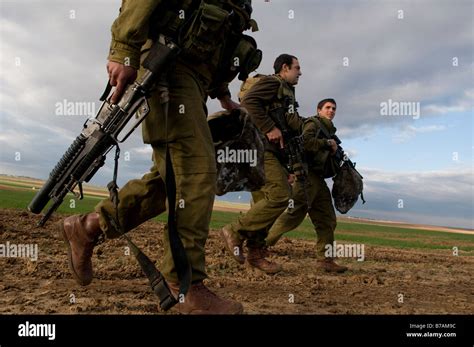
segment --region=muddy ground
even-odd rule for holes
[[[339,262],[350,267],[350,271],[337,275],[327,274],[317,268],[313,240],[283,239],[274,249],[273,259],[283,264],[284,271],[276,275],[266,275],[236,263],[226,254],[215,230],[211,230],[206,251],[209,278],[206,284],[220,295],[236,299],[243,303],[246,313],[251,314],[472,314],[474,310],[474,292],[473,279],[474,257],[462,256],[453,256],[451,252],[428,250],[404,250],[392,248],[365,246],[365,261],[359,262],[354,259],[344,259]],[[125,254],[126,241],[122,240],[111,240],[95,248],[93,259],[96,277],[90,286],[84,287],[77,286],[69,273],[66,256],[66,251],[55,224],[61,218],[55,215],[44,229],[35,228],[38,217],[23,211],[13,210],[0,210],[0,244],[38,244],[39,256],[36,262],[23,258],[0,258],[0,314],[34,314],[38,313],[77,314],[160,314],[157,300],[151,290],[134,257]],[[130,234],[139,247],[152,259],[160,259],[162,252],[161,236],[163,225],[149,221]]]

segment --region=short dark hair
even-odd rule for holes
[[[329,102],[329,103],[333,103],[337,107],[336,101],[335,100],[331,98],[326,98],[328,99],[324,99],[319,102],[317,106],[317,110],[322,109],[325,104]]]
[[[295,56],[287,54],[280,54],[276,59],[274,63],[274,68],[275,74],[278,74],[281,70],[284,64],[288,65],[288,66],[290,69],[293,62],[293,59],[297,59]]]

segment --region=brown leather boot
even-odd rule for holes
[[[250,248],[249,246],[247,260],[250,265],[268,274],[274,274],[282,271],[282,266],[276,263],[269,261],[265,259],[268,253],[264,248]]]
[[[262,249],[264,253],[264,257],[266,258],[277,255],[277,252],[276,252],[268,246],[267,246]]]
[[[72,274],[77,283],[83,286],[90,284],[93,278],[93,273],[91,257],[93,253],[93,249],[97,242],[99,236],[102,232],[99,223],[99,213],[90,213],[85,215],[75,215],[67,218],[62,221],[59,226],[68,249],[68,254],[69,266]]]
[[[224,243],[226,249],[232,256],[235,260],[241,264],[245,264],[245,258],[243,254],[242,243],[243,245],[243,239],[238,238],[232,231],[231,229],[226,226],[220,230],[220,235]]]
[[[348,267],[339,265],[335,263],[333,258],[328,257],[321,260],[318,260],[317,262],[320,268],[324,269],[327,272],[331,272],[342,273],[348,270]]]
[[[207,288],[202,282],[199,282],[191,285],[183,301],[178,303],[176,306],[180,314],[203,315],[213,315],[224,314],[231,315],[243,313],[243,306],[238,302],[233,300],[221,298]],[[174,295],[180,300],[178,296],[179,290],[179,284],[175,283],[168,283],[168,285]]]

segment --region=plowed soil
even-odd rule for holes
[[[247,314],[472,314],[474,310],[474,292],[473,279],[474,257],[458,256],[444,250],[406,250],[391,248],[365,246],[365,261],[359,262],[354,259],[337,260],[351,269],[343,274],[327,274],[317,267],[314,240],[300,240],[284,238],[274,248],[271,258],[283,265],[284,271],[275,275],[267,275],[235,262],[225,252],[216,230],[211,230],[206,248],[207,267],[209,278],[206,283],[209,287],[220,295],[241,301]],[[148,283],[133,255],[127,255],[125,239],[110,240],[96,247],[93,258],[96,279],[89,286],[83,287],[76,284],[69,272],[64,244],[58,232],[56,223],[63,217],[54,215],[45,228],[36,228],[37,216],[22,211],[3,209],[0,213],[0,244],[37,244],[39,249],[38,261],[22,258],[0,257],[0,314],[34,314],[38,313],[69,314],[175,314],[161,312],[156,298],[149,288]],[[147,222],[129,234],[139,247],[151,258],[158,261],[163,254],[162,237],[163,225],[155,222]]]

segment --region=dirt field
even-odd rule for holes
[[[454,256],[443,251],[411,251],[379,247],[366,247],[365,261],[345,260],[339,261],[350,267],[350,271],[341,275],[330,275],[317,270],[313,241],[283,239],[275,248],[273,258],[284,265],[284,272],[269,276],[237,264],[225,254],[216,230],[211,230],[207,248],[208,286],[220,294],[241,301],[247,314],[448,314],[472,314],[474,310],[474,294],[473,279],[474,257]],[[60,219],[55,215],[45,229],[33,228],[39,217],[25,212],[13,210],[0,210],[0,244],[38,244],[39,256],[36,262],[23,258],[0,258],[0,314],[18,313],[147,314],[159,314],[158,303],[133,256],[125,255],[126,242],[122,240],[112,240],[97,247],[94,254],[95,279],[89,287],[77,286],[68,271],[65,248],[58,234],[55,223]],[[148,222],[130,235],[150,258],[159,260],[162,253],[161,233],[163,225]]]

